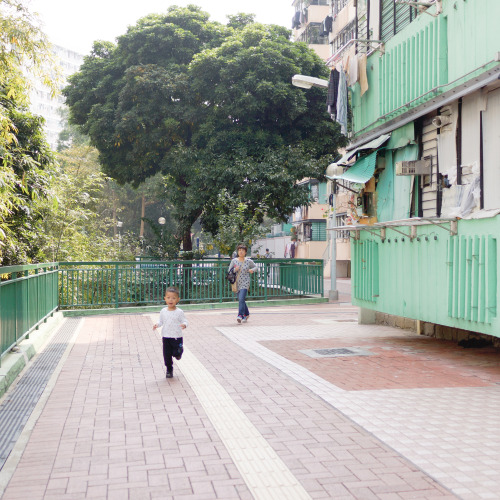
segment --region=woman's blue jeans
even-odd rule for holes
[[[238,302],[239,300],[238,316],[245,317],[245,316],[249,316],[249,311],[246,302],[246,298],[248,290],[249,289],[240,289],[238,292]]]

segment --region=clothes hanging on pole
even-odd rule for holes
[[[348,97],[347,82],[345,73],[343,67],[341,67],[340,72],[338,93],[336,107],[337,111],[336,116],[336,121],[340,124],[341,128],[341,132],[343,135],[347,135],[347,128],[348,106]]]
[[[327,93],[327,98],[326,103],[328,107],[328,113],[331,115],[336,115],[337,96],[338,92],[339,78],[339,72],[335,69],[331,69]]]
[[[360,54],[358,58],[358,63],[359,79],[361,90],[360,95],[362,96],[368,89],[367,70],[366,72],[367,64],[367,58],[366,54]]]
[[[324,23],[324,27],[326,32],[328,33],[332,32],[333,24],[333,20],[332,16],[329,15],[325,18]]]
[[[348,86],[353,86],[359,80],[358,71],[358,55],[352,55],[349,57],[347,69],[348,67]]]

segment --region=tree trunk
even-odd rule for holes
[[[183,234],[182,239],[183,250],[186,251],[191,251],[192,249],[191,229],[190,228],[186,230],[185,230]]]
[[[142,238],[144,235],[144,221],[145,213],[146,201],[144,193],[142,196],[141,213],[140,232],[139,236]]]

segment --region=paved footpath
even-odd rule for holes
[[[249,323],[237,326],[234,311],[223,310],[186,312],[190,324],[185,336],[186,354],[175,365],[173,379],[165,379],[160,338],[151,328],[156,315],[129,315],[97,316],[78,319],[74,335],[1,471],[0,482],[3,500],[26,499],[210,499],[481,499],[500,499],[500,353],[493,348],[464,349],[453,343],[418,336],[407,331],[379,326],[357,325],[357,308],[342,303],[302,306],[252,309]]]

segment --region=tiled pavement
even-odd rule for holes
[[[186,312],[190,324],[185,336],[186,353],[175,367],[175,378],[165,380],[159,336],[151,330],[153,317],[146,315],[120,315],[83,318],[54,376],[0,474],[0,486],[7,485],[1,499],[237,499],[452,499],[500,498],[500,353],[493,349],[462,349],[455,344],[419,336],[405,331],[381,326],[358,325],[356,309],[346,304],[252,309],[249,323],[237,326],[233,310]],[[321,349],[344,353],[339,357],[316,357]]]

